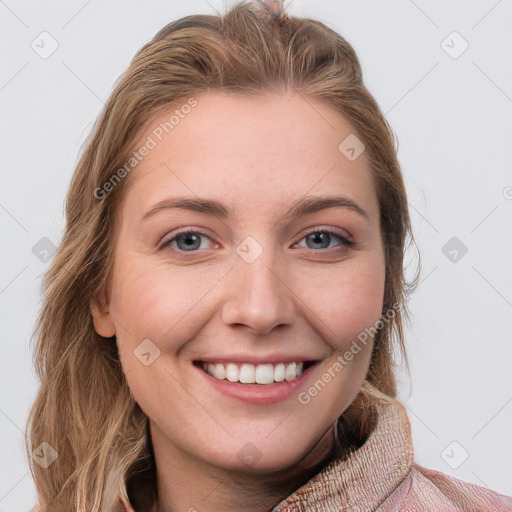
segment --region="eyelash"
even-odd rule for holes
[[[297,242],[292,245],[294,247],[305,238],[311,235],[319,233],[326,233],[339,239],[341,245],[349,248],[355,246],[355,243],[346,237],[329,228],[317,228],[307,233]],[[189,228],[183,228],[176,231],[173,237],[160,245],[161,250],[166,248],[181,235],[186,234],[194,234],[203,236],[210,239],[211,237],[205,232],[198,230],[192,230]],[[198,250],[188,251],[182,251],[178,249],[174,249],[184,254],[188,252],[198,252]],[[320,249],[320,251],[326,251],[330,249]],[[310,249],[316,252],[319,252],[314,249]],[[340,246],[337,246],[332,249]]]
[[[353,241],[346,237],[329,228],[317,228],[305,234],[299,241],[313,234],[320,233],[326,233],[339,239],[342,245],[349,247],[351,247],[355,245]],[[326,250],[328,249],[323,249]]]

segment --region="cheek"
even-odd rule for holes
[[[322,280],[323,286],[315,285],[318,291],[313,299],[315,311],[326,327],[326,339],[331,340],[330,344],[342,350],[369,327],[374,325],[382,313],[382,309],[385,279],[384,263],[376,259],[346,268],[340,268]]]
[[[204,298],[219,279],[216,271],[206,268],[199,273],[194,270],[192,278],[190,269],[184,268],[170,270],[163,265],[147,263],[144,258],[131,255],[133,257],[117,260],[114,275],[111,309],[117,323],[118,342],[121,351],[132,350],[145,339],[150,339],[159,347],[173,351],[173,340],[185,340],[190,337],[191,326],[199,328],[201,317],[204,313],[205,303]]]

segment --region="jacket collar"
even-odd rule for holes
[[[307,510],[311,512],[322,512],[328,510],[347,510],[353,512],[363,512],[362,503],[365,510],[374,510],[393,492],[409,473],[414,463],[414,452],[410,424],[405,407],[398,399],[391,399],[387,405],[375,404],[377,412],[376,425],[363,445],[344,460],[333,460],[308,482],[276,506],[272,512],[297,512]]]

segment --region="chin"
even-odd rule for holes
[[[260,474],[278,472],[297,466],[298,462],[305,461],[306,465],[314,466],[327,456],[329,451],[325,448],[321,453],[319,447],[311,448],[312,441],[308,442],[305,438],[298,440],[289,439],[289,443],[285,445],[280,442],[274,443],[264,439],[259,441],[253,438],[253,441],[242,441],[235,443],[241,447],[236,450],[232,450],[233,443],[231,440],[230,449],[220,453],[211,453],[206,462],[230,471],[245,473]]]

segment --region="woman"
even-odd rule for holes
[[[240,2],[223,16],[190,16],[169,24],[138,52],[107,102],[80,159],[69,190],[66,207],[67,223],[63,240],[45,279],[46,292],[37,330],[35,362],[42,384],[28,420],[27,449],[38,494],[38,511],[277,511],[512,510],[508,497],[415,465],[408,416],[397,398],[391,355],[395,344],[404,351],[402,323],[407,316],[406,295],[417,282],[405,283],[402,258],[410,232],[407,199],[390,129],[362,81],[360,64],[350,44],[320,22],[284,15],[280,2]]]

